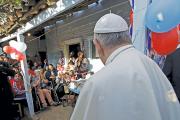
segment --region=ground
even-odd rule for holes
[[[59,106],[54,107],[50,107],[45,110],[38,113],[36,113],[36,116],[34,120],[37,120],[38,117],[38,120],[69,120],[73,110],[74,109],[70,106],[64,107],[61,105]],[[29,120],[26,118],[22,119],[25,120]]]

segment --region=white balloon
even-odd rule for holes
[[[20,52],[24,52],[27,48],[27,45],[23,42],[18,42],[14,40],[11,40],[9,43],[10,46],[14,48],[18,51]]]
[[[17,42],[16,45],[16,50],[20,51],[18,52],[23,52],[27,49],[27,45],[23,42]]]
[[[10,55],[12,59],[16,59],[16,55],[17,54],[14,53],[10,54]]]
[[[12,39],[9,43],[10,46],[14,48],[16,48],[17,41],[13,40]]]
[[[27,48],[26,44],[22,42],[17,42],[16,45],[16,50],[18,50],[20,52],[24,52]]]

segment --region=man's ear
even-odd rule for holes
[[[100,55],[104,55],[104,50],[100,42],[96,39],[94,39],[93,42],[99,54]]]
[[[96,39],[94,39],[93,42],[97,50],[99,50],[101,48],[100,45],[99,41]]]

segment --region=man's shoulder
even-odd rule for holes
[[[122,67],[118,65],[118,67],[110,64],[104,67],[99,71],[94,74],[91,78],[93,82],[105,82],[107,80],[113,79],[116,75],[120,76],[122,75],[118,73],[122,70]],[[125,73],[123,71],[120,73]]]

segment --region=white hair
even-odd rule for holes
[[[96,37],[94,38],[100,42],[100,43],[106,47],[111,48],[118,45],[126,44],[130,44],[132,43],[130,37],[129,32],[127,31],[123,31],[125,32],[110,33],[95,33],[94,37]]]

